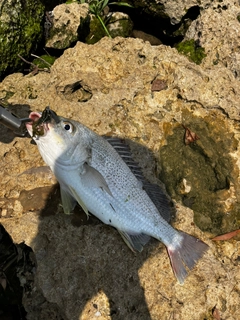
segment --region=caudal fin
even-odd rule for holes
[[[208,245],[200,240],[192,236],[181,231],[179,231],[180,235],[181,235],[182,239],[177,245],[167,247],[168,252],[170,259],[173,271],[180,284],[184,284],[183,283],[188,274],[187,269],[191,270],[199,259],[203,256],[204,252],[208,250]]]

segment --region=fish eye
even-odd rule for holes
[[[62,125],[64,129],[70,133],[72,133],[74,130],[74,126],[69,122],[65,122],[67,121],[63,122],[63,125]]]

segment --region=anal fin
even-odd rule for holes
[[[140,252],[142,251],[145,244],[149,241],[151,237],[147,235],[142,233],[138,234],[131,234],[124,231],[118,229],[119,232],[123,239],[130,249],[134,252],[136,251]]]

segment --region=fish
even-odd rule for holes
[[[119,139],[100,136],[85,125],[77,121],[59,116],[47,106],[42,113],[32,111],[29,116],[32,121],[25,124],[30,135],[36,144],[43,159],[53,172],[59,183],[63,209],[65,214],[70,214],[78,202],[87,215],[92,214],[104,223],[116,228],[129,248],[134,252],[141,252],[143,248],[151,238],[155,238],[165,245],[169,256],[173,272],[179,283],[183,284],[189,272],[208,249],[208,245],[199,239],[182,231],[173,228],[169,223],[169,218],[171,210],[169,200],[159,186],[155,192],[153,187],[143,176],[139,168],[132,159],[126,148]]]

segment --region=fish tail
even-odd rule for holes
[[[177,244],[167,246],[168,253],[171,263],[173,271],[176,277],[180,284],[183,284],[186,277],[187,277],[188,273],[187,269],[192,270],[195,265],[199,259],[203,256],[204,252],[208,250],[208,245],[202,241],[184,232],[178,231],[182,239]]]

